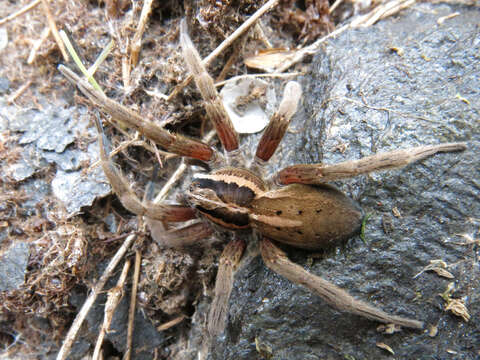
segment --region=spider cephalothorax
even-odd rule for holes
[[[467,146],[461,142],[422,146],[388,152],[331,165],[320,164],[294,165],[279,171],[271,181],[264,181],[255,171],[268,162],[280,142],[297,107],[301,94],[300,84],[291,81],[286,85],[283,98],[276,113],[272,117],[258,145],[251,169],[232,167],[239,155],[239,138],[226,112],[215,87],[187,33],[186,22],[182,21],[180,32],[180,41],[186,63],[205,102],[205,108],[225,151],[223,155],[205,143],[168,132],[143,118],[138,114],[107,98],[65,67],[59,69],[71,81],[101,110],[110,115],[112,121],[119,121],[136,129],[168,151],[184,156],[210,163],[215,170],[194,175],[186,194],[188,205],[147,204],[139,200],[125,179],[108,157],[101,125],[98,120],[100,155],[103,169],[117,195],[125,207],[136,214],[164,222],[182,222],[200,217],[201,221],[170,231],[164,236],[170,246],[182,246],[195,244],[212,234],[212,224],[234,233],[234,239],[227,243],[220,258],[213,300],[208,318],[208,333],[213,337],[223,330],[228,308],[228,301],[233,283],[233,274],[241,259],[246,245],[246,230],[256,231],[259,236],[260,253],[266,265],[279,274],[310,289],[334,307],[384,323],[393,323],[410,328],[423,328],[422,322],[388,314],[364,302],[355,299],[342,289],[294,264],[275,243],[279,242],[305,249],[319,249],[336,244],[356,232],[360,226],[363,214],[358,205],[326,182],[391,168],[401,167],[437,153],[464,150]],[[227,164],[223,167],[217,167],[224,159]]]

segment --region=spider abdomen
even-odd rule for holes
[[[363,216],[363,211],[356,203],[334,187],[328,186],[316,186],[297,184],[294,184],[270,191],[251,202],[251,222],[253,227],[266,237],[300,248],[309,249],[319,249],[333,246],[355,234],[360,229]]]

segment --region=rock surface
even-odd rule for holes
[[[211,346],[210,359],[370,359],[426,359],[441,358],[470,359],[479,358],[480,328],[480,270],[478,266],[478,245],[480,217],[480,164],[478,157],[480,146],[479,106],[480,102],[480,38],[478,24],[480,9],[473,7],[421,4],[366,29],[349,31],[332,40],[315,56],[309,72],[303,80],[305,116],[296,115],[280,151],[271,162],[280,167],[293,163],[338,162],[370,155],[374,153],[423,144],[459,141],[466,141],[469,148],[466,152],[441,154],[402,169],[362,176],[336,184],[350,196],[357,200],[370,217],[366,225],[364,243],[358,235],[344,246],[312,260],[309,253],[292,249],[287,250],[290,258],[312,272],[337,284],[358,298],[369,302],[389,312],[426,321],[427,331],[406,330],[389,336],[376,331],[377,323],[332,309],[307,290],[284,279],[267,269],[258,256],[236,274],[226,331]],[[446,303],[439,294],[444,293],[451,282],[455,284],[450,298],[463,299],[471,316],[469,323],[446,311]],[[427,271],[414,278],[432,260],[444,260],[455,279],[447,279]],[[438,18],[459,11],[458,16],[437,25]],[[376,345],[385,343],[395,352],[394,356]],[[428,336],[430,327],[438,328],[437,336]],[[202,331],[194,321],[192,336]]]

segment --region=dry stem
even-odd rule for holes
[[[157,327],[157,331],[164,331],[178,324],[186,318],[186,315],[181,315],[177,317]]]
[[[130,360],[132,351],[133,338],[134,322],[135,317],[136,301],[138,286],[140,270],[141,262],[141,252],[137,249],[135,253],[135,264],[134,273],[132,279],[132,288],[130,304],[129,311],[128,323],[127,334],[127,342],[126,351],[123,360]]]
[[[24,7],[18,11],[2,19],[0,19],[0,25],[2,25],[9,21],[10,21],[23,14],[27,12],[37,6],[43,0],[36,0]]]
[[[72,324],[70,328],[59,352],[57,355],[56,360],[66,360],[85,318],[96,299],[102,290],[106,282],[110,277],[113,271],[133,242],[136,238],[136,234],[130,234],[110,261],[104,272],[92,290]]]
[[[267,12],[275,6],[276,6],[279,0],[269,0],[248,19],[229,36],[211,53],[201,62],[207,67],[213,60],[236,40],[240,36],[250,28],[263,14]],[[189,84],[193,77],[190,74],[182,83],[178,84],[172,92],[168,97],[169,101],[176,96],[183,88]]]
[[[183,174],[187,168],[187,166],[183,160],[177,169],[165,184],[159,193],[156,197],[153,202],[158,203],[162,202],[166,197],[168,193],[176,182],[178,181]],[[213,138],[216,133],[215,130],[211,130],[207,135],[202,138],[202,142],[207,143]]]
[[[92,358],[92,360],[100,360],[100,352],[103,342],[104,337],[109,330],[115,311],[123,296],[124,292],[124,287],[127,276],[130,266],[130,262],[128,259],[124,264],[122,272],[118,280],[116,285],[108,291],[107,298],[104,309],[104,321],[98,335],[97,341]]]
[[[64,45],[63,41],[62,41],[60,36],[54,19],[49,7],[47,0],[41,0],[42,2],[43,7],[50,29],[61,52],[65,62],[69,62],[69,57]]]
[[[337,29],[331,33],[319,39],[312,44],[296,51],[293,57],[287,61],[283,66],[276,70],[276,72],[284,72],[293,65],[303,60],[306,56],[315,54],[320,49],[320,45],[330,38],[334,37],[351,28],[372,26],[377,21],[397,13],[398,12],[403,9],[412,6],[417,0],[394,0],[378,6],[368,13],[355,19],[350,23],[343,26]]]
[[[40,36],[40,38],[35,41],[34,42],[27,61],[27,64],[31,65],[35,60],[37,51],[44,42],[47,39],[51,32],[50,27],[45,27]]]
[[[7,99],[7,103],[11,104],[12,103],[28,89],[32,82],[33,81],[29,80],[24,84],[10,96]]]
[[[139,22],[131,44],[130,67],[134,67],[138,64],[138,59],[141,46],[142,38],[151,10],[153,0],[146,0],[143,5],[141,13]]]

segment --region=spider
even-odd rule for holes
[[[279,106],[260,139],[253,161],[246,165],[241,165],[242,156],[239,146],[239,138],[226,112],[216,88],[187,32],[186,20],[182,20],[180,27],[180,42],[186,64],[204,101],[207,114],[213,124],[224,150],[223,154],[203,142],[168,132],[105,96],[64,66],[58,68],[100,110],[110,115],[112,120],[124,123],[142,133],[167,151],[207,163],[214,170],[194,174],[185,196],[188,205],[157,204],[142,202],[131,189],[127,181],[109,158],[105,137],[100,120],[96,121],[102,167],[114,191],[125,208],[138,215],[164,222],[183,222],[195,219],[202,220],[181,228],[170,230],[163,235],[169,246],[188,246],[208,237],[217,229],[234,234],[226,245],[219,260],[214,296],[207,319],[207,330],[210,337],[218,336],[224,329],[228,312],[228,302],[233,284],[233,277],[246,248],[246,239],[252,231],[256,234],[261,255],[266,266],[293,282],[305,286],[335,308],[379,322],[396,324],[404,327],[420,329],[424,326],[423,322],[389,314],[367,303],[354,298],[342,289],[290,261],[278,243],[309,250],[316,250],[337,245],[357,233],[364,217],[361,208],[352,200],[327,182],[351,177],[376,171],[402,167],[440,152],[462,151],[466,149],[465,143],[448,143],[415,147],[372,155],[358,160],[347,161],[331,165],[321,164],[302,164],[290,166],[279,171],[269,180],[262,179],[262,169],[272,156],[284,135],[301,97],[301,86],[293,81],[287,83]]]

